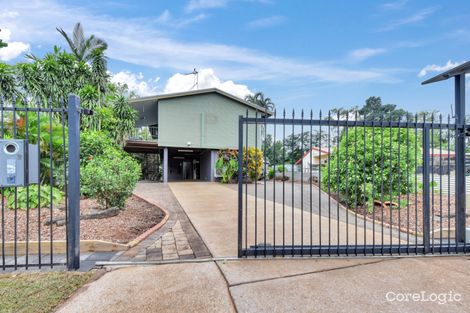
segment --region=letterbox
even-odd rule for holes
[[[22,139],[0,139],[0,187],[10,187],[25,186],[32,183],[38,183],[39,179],[39,172],[38,149],[36,145],[27,144],[27,141]]]

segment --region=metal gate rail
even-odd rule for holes
[[[470,249],[466,242],[465,197],[458,194],[466,186],[455,186],[466,179],[462,164],[456,164],[457,153],[466,153],[456,148],[457,137],[465,136],[466,125],[461,125],[441,116],[407,116],[403,117],[363,116],[346,112],[322,116],[321,112],[315,120],[312,111],[307,118],[302,111],[300,118],[291,117],[271,118],[262,112],[252,116],[239,116],[238,174],[238,257],[256,256],[373,255],[467,253]]]
[[[80,139],[79,135],[80,125],[80,102],[78,96],[70,95],[66,106],[64,102],[53,105],[52,101],[35,103],[13,98],[7,100],[0,98],[0,140],[5,146],[14,145],[24,147],[22,154],[8,155],[6,148],[2,147],[0,160],[12,159],[8,165],[2,168],[0,175],[12,175],[9,181],[2,180],[0,188],[1,216],[1,259],[0,268],[7,269],[53,267],[57,265],[66,265],[69,270],[79,269],[79,217],[80,181],[79,168]],[[63,201],[66,233],[65,250],[57,253],[58,241],[54,238],[56,226],[54,226],[55,218],[62,216],[57,209],[57,199],[63,197]]]

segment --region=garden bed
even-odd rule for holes
[[[384,222],[384,225],[392,225],[400,228],[401,231],[422,234],[423,230],[423,197],[421,193],[416,196],[414,194],[409,196],[409,202],[406,195],[401,197],[402,203],[399,209],[394,207],[391,210],[389,206],[383,206],[377,202],[373,211],[369,212],[365,206],[356,208],[358,214],[363,215],[372,220],[373,218],[378,223]],[[441,229],[455,229],[455,196],[450,198],[445,195],[441,196],[435,192],[433,201],[432,194],[430,199],[431,213],[430,211],[431,232],[437,232]],[[354,207],[349,208],[352,212],[356,212]],[[467,224],[470,224],[470,219],[467,215]]]
[[[125,208],[118,215],[111,217],[99,219],[80,220],[80,238],[83,240],[98,240],[109,241],[117,243],[126,244],[134,239],[163,220],[165,213],[155,206],[145,201],[133,196],[126,201]],[[14,210],[5,209],[5,241],[14,241],[15,218],[15,214]],[[17,222],[16,224],[18,241],[25,241],[27,232],[27,212],[24,210],[17,210]],[[51,236],[51,226],[46,226],[45,223],[50,220],[50,208],[42,208],[40,215],[40,226],[41,240],[50,240]],[[38,209],[29,209],[29,240],[34,241],[38,240]],[[95,200],[86,199],[80,201],[80,206],[81,214],[88,213],[98,206]],[[52,236],[53,240],[65,240],[66,228],[63,226],[52,225]],[[54,219],[66,216],[64,210],[55,207],[52,214]],[[0,237],[1,239],[2,233],[0,228]]]

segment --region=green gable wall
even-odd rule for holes
[[[238,148],[238,123],[240,115],[245,115],[248,108],[250,117],[255,115],[255,110],[235,101],[218,94],[209,94],[195,95],[170,99],[160,99],[158,105],[158,119],[159,137],[158,142],[159,146],[168,147],[188,147],[187,143],[191,142],[190,147],[199,148],[217,149],[232,148]],[[254,129],[249,131],[254,137]]]

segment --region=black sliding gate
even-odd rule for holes
[[[274,118],[257,115],[253,117],[241,116],[239,122],[238,203],[238,257],[267,256],[394,255],[399,254],[409,255],[467,253],[470,247],[466,242],[465,184],[470,183],[465,155],[466,125],[457,125],[450,117],[426,116],[387,117],[344,112],[314,117],[311,112],[307,118],[302,111],[301,116]]]
[[[80,155],[80,139],[79,135],[80,119],[79,97],[71,95],[68,100],[68,104],[63,102],[57,103],[50,101],[32,103],[13,98],[8,100],[0,99],[0,200],[1,204],[0,221],[0,269],[7,269],[52,267],[56,265],[66,265],[70,270],[79,268],[79,221],[80,181],[79,177]]]

